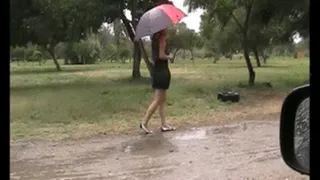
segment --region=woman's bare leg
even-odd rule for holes
[[[161,121],[162,128],[163,127],[167,127],[165,116],[165,111],[164,111],[166,100],[167,92],[164,90],[162,93],[162,98],[160,99],[159,108],[159,113]]]
[[[156,89],[154,93],[154,98],[150,105],[149,106],[143,119],[142,124],[146,126],[147,126],[148,123],[151,117],[159,105],[161,97],[161,90]]]
[[[167,96],[167,92],[165,91],[163,91],[163,93],[159,106],[159,113],[161,120],[161,127],[162,131],[168,131],[175,130],[175,128],[170,126],[166,123],[165,112],[164,110],[165,108]]]

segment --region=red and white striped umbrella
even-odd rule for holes
[[[143,37],[152,35],[153,34],[170,26],[170,25],[178,23],[181,19],[185,17],[186,15],[184,12],[177,8],[173,5],[169,4],[162,4],[151,9],[145,13],[144,13],[140,19],[136,28],[136,33],[135,40],[137,40]]]

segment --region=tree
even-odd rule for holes
[[[135,30],[139,20],[143,13],[156,6],[165,3],[172,3],[171,1],[165,0],[138,0],[140,1],[132,0],[121,0],[120,3],[120,9],[121,13],[120,15],[121,19],[125,26],[128,34],[130,38],[134,45],[133,58],[133,68],[132,77],[135,78],[140,78],[141,76],[140,70],[141,56],[143,57],[144,61],[146,64],[150,74],[151,77],[152,75],[153,65],[149,59],[147,53],[147,52],[143,44],[142,40],[136,41],[134,41]],[[130,10],[132,19],[131,21],[127,19],[127,18],[124,14],[124,9],[129,10]]]
[[[264,26],[268,26],[269,22],[275,20],[278,22],[283,22],[285,19],[290,24],[294,24],[291,22],[301,22],[301,17],[306,17],[306,8],[308,5],[305,0],[301,1],[296,0],[290,1],[262,0],[216,0],[212,1],[196,0],[186,0],[184,4],[189,6],[189,11],[198,8],[203,8],[208,15],[209,19],[219,21],[223,27],[227,26],[231,20],[236,24],[239,31],[243,50],[249,74],[249,84],[254,86],[255,78],[255,72],[252,66],[249,54],[250,49],[255,45],[250,40],[250,36],[249,32],[258,32],[251,29],[255,28],[257,24],[262,27]],[[283,37],[288,34],[287,38],[288,37],[292,36],[293,29],[286,28],[286,30]],[[303,8],[299,7],[299,6],[303,5]]]
[[[133,77],[137,78],[141,77],[140,70],[140,66],[141,56],[143,56],[151,75],[152,64],[148,59],[148,57],[143,45],[142,41],[134,42],[135,28],[141,16],[144,12],[152,7],[157,3],[162,1],[156,0],[102,0],[94,0],[90,1],[84,0],[58,0],[54,1],[48,0],[27,0],[21,3],[16,0],[11,0],[11,5],[12,25],[10,29],[12,33],[17,35],[9,37],[13,45],[24,45],[29,41],[40,44],[48,50],[52,56],[58,70],[60,70],[59,64],[54,56],[54,45],[60,42],[73,43],[78,41],[86,36],[86,31],[91,30],[90,32],[97,32],[100,28],[103,22],[111,23],[115,20],[120,19],[125,26],[126,31],[134,45]],[[133,18],[130,21],[124,14],[124,10],[130,10]]]
[[[202,39],[199,34],[198,34],[193,30],[187,28],[186,24],[183,22],[175,25],[167,29],[167,45],[169,49],[169,51],[173,53],[173,56],[171,62],[173,63],[176,57],[176,54],[181,50],[186,50],[190,52],[191,54],[191,60],[194,60],[193,55],[194,48],[200,48],[204,45]]]
[[[101,56],[103,60],[107,60],[108,62],[110,59],[111,64],[113,61],[113,59],[114,61],[117,55],[117,48],[114,44],[108,43],[110,44],[106,44],[103,48],[102,46],[102,51]]]
[[[104,17],[102,13],[105,7],[101,6],[98,0],[93,1],[77,0],[57,0],[53,1],[49,0],[29,0],[25,3],[21,4],[15,0],[13,0],[10,7],[13,14],[17,13],[18,15],[14,16],[15,25],[11,27],[12,31],[22,35],[17,38],[11,37],[11,41],[12,45],[22,44],[23,45],[30,41],[43,47],[50,53],[56,66],[57,71],[61,70],[60,66],[55,55],[55,46],[60,42],[64,42],[77,41],[85,37],[87,30],[91,28],[95,31],[100,28],[102,22]],[[97,22],[97,17],[100,18]]]
[[[120,17],[126,29],[130,39],[133,43],[133,66],[132,75],[133,79],[141,78],[140,67],[142,54],[150,74],[151,76],[152,74],[152,63],[150,62],[145,49],[141,40],[137,42],[138,41],[134,41],[136,27],[140,18],[145,11],[153,6],[153,1],[146,1],[140,0],[142,1],[130,0],[122,0],[118,1],[120,9]],[[125,16],[124,11],[125,10],[130,10],[132,19],[131,21]]]
[[[254,86],[255,76],[255,72],[251,63],[249,55],[249,51],[248,32],[250,26],[249,22],[251,17],[254,3],[254,0],[237,0],[233,1],[229,0],[218,0],[211,3],[204,3],[196,1],[189,0],[189,8],[191,9],[197,7],[205,7],[209,17],[213,19],[214,18],[218,20],[222,24],[222,28],[227,25],[231,19],[236,23],[238,28],[241,33],[241,37],[244,53],[244,55],[246,62],[249,74],[249,84]],[[242,16],[236,16],[241,15]]]
[[[194,60],[193,52],[195,47],[200,47],[202,46],[202,42],[200,37],[194,30],[188,29],[183,30],[179,31],[179,36],[182,42],[182,48],[185,50],[189,51],[191,54],[191,60]]]
[[[183,48],[183,45],[181,37],[180,37],[178,32],[179,26],[180,25],[180,29],[181,27],[180,23],[179,25],[178,23],[177,25],[170,27],[167,30],[167,45],[169,52],[171,52],[173,55],[171,59],[171,63],[174,63],[177,53]]]
[[[122,32],[123,34],[123,27],[119,18],[118,18],[114,20],[113,25],[114,38],[115,44],[117,48],[118,51],[120,47],[120,42],[121,44],[120,40],[123,35]]]
[[[130,49],[130,41],[128,37],[126,37],[125,28],[121,22],[121,21],[118,17],[113,23],[113,27],[114,35],[113,37],[115,45],[117,50],[116,53],[116,57],[124,63],[125,63],[125,60],[128,59],[131,52]]]
[[[282,24],[274,23],[269,23],[268,26],[261,26],[257,23],[258,24],[253,25],[248,33],[249,35],[249,39],[251,46],[251,48],[254,54],[257,64],[258,67],[261,67],[260,59],[260,55],[263,59],[265,64],[267,58],[264,52],[265,52],[268,47],[283,43],[287,43],[289,41],[287,40],[285,41],[281,40],[280,41],[281,37],[285,31],[281,25]]]
[[[28,34],[27,32],[27,28],[24,24],[24,18],[32,15],[38,13],[32,6],[32,0],[18,1],[20,0],[10,0],[10,45],[13,46],[22,46],[26,45],[29,40],[29,39],[32,34]]]
[[[232,21],[226,26],[224,26],[218,21],[214,19],[210,19],[210,18],[207,13],[204,13],[201,17],[202,20],[200,26],[200,32],[201,36],[205,39],[205,46],[207,50],[211,51],[212,54],[216,54],[216,57],[219,57],[221,55],[231,58],[233,53],[237,51],[241,48],[240,35],[239,37],[240,32],[239,31],[236,24]]]
[[[105,27],[107,26],[102,25],[100,29],[99,28],[97,35],[98,33],[99,40],[102,47],[105,47],[107,44],[112,43],[114,37],[112,33],[111,32],[111,28],[109,27]]]
[[[102,1],[103,4],[108,7],[109,11],[105,10],[105,16],[109,23],[113,22],[115,19],[120,18],[126,30],[126,33],[132,42],[133,44],[133,62],[132,77],[135,79],[141,77],[140,68],[141,58],[142,56],[145,62],[150,73],[152,76],[152,68],[153,64],[149,60],[147,53],[145,49],[142,41],[134,41],[135,34],[135,30],[139,20],[143,13],[155,6],[157,3],[162,2],[167,3],[167,0],[133,0],[110,0],[108,1]],[[131,13],[131,20],[128,19],[125,14],[125,10],[129,10]]]

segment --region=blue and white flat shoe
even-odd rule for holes
[[[168,126],[170,127],[162,127],[160,128],[162,132],[173,131],[177,130],[176,129],[175,127]]]

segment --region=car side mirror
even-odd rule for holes
[[[310,155],[309,157],[310,149],[310,128],[309,121],[310,117],[309,113],[310,105],[310,85],[305,85],[295,89],[286,97],[282,107],[280,121],[280,144],[282,157],[285,162],[290,168],[303,174],[309,175],[310,161]]]

